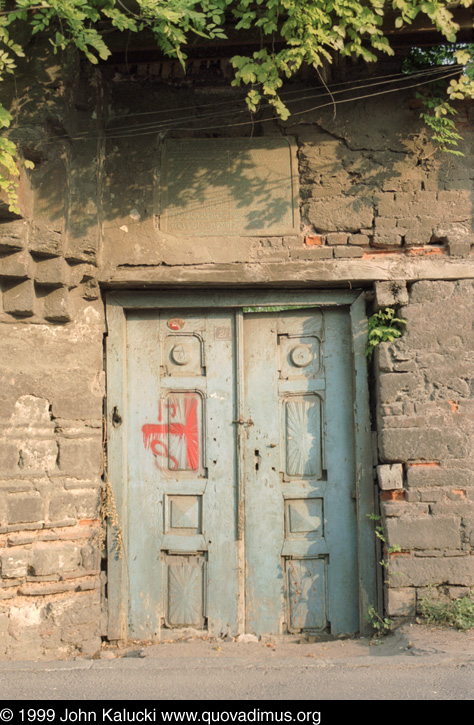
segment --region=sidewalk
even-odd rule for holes
[[[98,658],[53,662],[0,662],[0,699],[4,700],[154,700],[273,700],[404,699],[474,699],[474,632],[461,632],[453,629],[414,624],[404,624],[385,637],[310,642],[303,638],[268,638],[262,641],[248,641],[253,637],[244,636],[242,641],[212,640],[199,639],[191,632],[182,640],[146,645],[134,644],[122,649],[105,646]]]
[[[203,638],[193,630],[184,631],[175,638],[164,639],[159,643],[151,644],[135,643],[123,648],[105,646],[97,659],[108,660],[133,657],[167,661],[172,658],[196,658],[208,661],[217,660],[224,662],[236,658],[267,663],[278,659],[291,660],[311,659],[318,663],[335,664],[342,661],[353,666],[362,665],[366,666],[380,658],[399,658],[406,660],[415,657],[446,659],[454,659],[459,662],[474,662],[474,631],[464,632],[448,627],[433,626],[422,624],[408,623],[400,626],[388,635],[377,637],[328,639],[324,641],[315,641],[315,637],[304,635],[282,637],[268,636],[259,641],[252,635],[243,635],[236,640],[230,639]]]

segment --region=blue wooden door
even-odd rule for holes
[[[162,628],[210,628],[216,634],[235,632],[239,594],[237,577],[238,557],[235,514],[235,487],[234,370],[233,354],[234,322],[232,312],[176,310],[172,312],[128,312],[126,326],[127,356],[128,519],[126,549],[129,584],[128,632],[134,638],[155,638]]]
[[[250,314],[245,319],[245,390],[246,416],[251,422],[247,429],[245,498],[246,502],[245,546],[246,550],[246,629],[257,634],[306,631],[357,632],[359,626],[356,530],[352,371],[349,318],[346,312],[333,308]]]
[[[123,465],[126,469],[123,509],[127,633],[134,639],[155,639],[163,629],[191,627],[216,635],[235,634],[245,631],[259,635],[306,631],[356,632],[359,624],[356,518],[353,495],[355,480],[352,387],[352,361],[349,314],[337,307],[257,312],[241,308],[231,309],[128,309],[121,342],[125,355],[123,387],[125,392]]]

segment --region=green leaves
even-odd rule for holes
[[[446,600],[442,598],[435,598],[430,587],[427,596],[423,597],[421,604],[421,614],[427,624],[435,624],[443,626],[450,626],[463,631],[468,631],[474,628],[474,596],[469,594],[453,600]]]
[[[390,630],[393,624],[393,620],[391,620],[387,617],[381,616],[377,611],[373,605],[370,605],[365,616],[367,622],[376,630],[379,635],[383,635],[387,634]]]
[[[6,128],[11,125],[10,124],[12,120],[12,117],[10,113],[0,104],[0,128]]]
[[[226,27],[231,26],[238,32],[256,29],[263,40],[262,48],[251,56],[236,55],[231,61],[235,71],[234,85],[248,87],[247,105],[251,112],[256,112],[264,100],[273,107],[276,115],[284,120],[291,114],[278,95],[284,79],[293,77],[304,64],[318,69],[338,55],[359,57],[372,63],[382,54],[394,54],[383,28],[387,13],[391,12],[396,30],[409,25],[421,14],[430,20],[449,42],[454,41],[458,28],[450,11],[451,3],[446,0],[135,0],[133,4],[117,0],[10,0],[7,12],[5,0],[0,0],[0,80],[6,74],[15,73],[17,58],[25,54],[17,36],[18,24],[28,23],[32,34],[46,36],[56,52],[74,46],[94,65],[111,55],[106,40],[110,30],[133,33],[148,30],[152,32],[158,46],[166,55],[177,58],[184,67],[186,59],[185,46],[193,35],[213,40],[226,38]],[[457,153],[455,146],[457,140],[450,109],[438,102],[437,110],[427,109],[424,119],[431,131],[433,141],[451,153]],[[474,97],[474,66],[472,45],[461,49],[456,61],[465,67],[461,76],[451,81],[447,91],[448,101]],[[4,110],[0,112],[0,127],[6,128],[9,121]],[[474,0],[460,0],[463,7],[472,7]]]
[[[453,41],[459,28],[454,21],[447,0],[392,0],[388,3],[383,0],[370,0],[366,2],[355,0],[329,0],[325,3],[305,0],[271,0],[263,1],[241,0],[236,3],[228,3],[230,13],[237,20],[236,29],[243,30],[258,27],[264,36],[284,41],[284,46],[277,51],[269,51],[267,57],[255,54],[250,58],[234,57],[232,61],[235,71],[234,85],[251,85],[253,95],[247,99],[249,108],[255,108],[254,87],[276,110],[279,115],[288,116],[288,110],[278,97],[277,79],[293,76],[304,63],[319,68],[326,62],[331,63],[336,53],[346,56],[353,55],[361,57],[367,62],[375,62],[381,53],[392,56],[394,52],[382,28],[384,17],[389,10],[395,11],[394,27],[399,29],[412,23],[421,14],[427,16],[449,42]],[[451,84],[450,95],[451,99],[472,97],[474,90],[465,78]],[[473,74],[467,78],[474,82],[474,68],[471,60],[473,53],[467,52],[459,62],[465,62]],[[471,6],[474,0],[462,0],[465,7]]]
[[[462,152],[457,149],[457,142],[462,139],[461,135],[457,132],[454,120],[450,117],[457,113],[455,109],[443,97],[418,94],[416,95],[423,103],[425,110],[419,114],[425,124],[432,132],[430,138],[438,148],[444,152],[459,156],[463,156]]]
[[[403,331],[403,327],[407,322],[401,318],[396,317],[396,312],[394,308],[387,307],[377,312],[370,317],[368,321],[368,335],[366,349],[366,353],[369,360],[372,358],[374,350],[381,342],[391,342],[400,337]]]
[[[11,212],[19,214],[18,201],[16,191],[16,180],[20,174],[17,164],[17,150],[15,144],[7,138],[0,137],[0,166],[3,170],[0,176],[0,192],[6,195],[8,202],[8,207]]]

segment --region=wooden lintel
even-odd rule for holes
[[[474,257],[463,259],[440,256],[420,258],[410,258],[393,255],[388,255],[367,259],[351,259],[286,262],[281,263],[237,264],[201,264],[171,267],[167,266],[115,268],[102,274],[101,284],[105,288],[152,288],[160,286],[204,286],[224,287],[233,286],[248,287],[252,286],[313,287],[343,287],[368,286],[377,281],[404,281],[409,283],[421,280],[447,280],[474,279]]]

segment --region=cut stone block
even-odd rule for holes
[[[388,616],[402,616],[411,617],[416,615],[416,588],[408,588],[392,589],[388,589],[386,597],[386,612]]]
[[[60,449],[59,464],[61,471],[68,475],[83,476],[86,478],[95,475],[100,474],[102,470],[103,456],[101,439],[98,436],[97,439],[65,439],[60,442]]]
[[[293,260],[310,261],[320,259],[333,259],[333,247],[321,246],[322,247],[313,246],[313,247],[297,250],[291,250],[291,259]]]
[[[20,452],[21,456],[21,462],[23,470],[41,470],[50,471],[54,469],[56,465],[58,450],[57,444],[55,440],[47,440],[30,436],[30,437],[22,442],[22,447]]]
[[[403,468],[402,464],[386,464],[377,466],[377,476],[380,489],[385,490],[403,489]]]
[[[450,256],[465,257],[469,255],[471,251],[471,241],[470,236],[466,236],[466,238],[453,239],[448,241],[448,247]]]
[[[363,228],[368,228],[372,226],[373,218],[373,208],[369,205],[360,204],[359,198],[347,198],[339,196],[329,200],[325,199],[310,202],[307,213],[308,222],[319,232],[343,231],[344,232],[356,232]]]
[[[4,311],[11,314],[27,317],[35,314],[36,302],[36,298],[33,280],[26,280],[15,285],[5,290],[3,297],[3,303]]]
[[[350,246],[352,247],[344,246],[340,246],[338,247],[334,247],[334,254],[335,258],[358,258],[362,257],[364,253],[362,247]]]
[[[43,313],[46,320],[58,322],[69,322],[72,318],[71,308],[68,290],[64,288],[60,288],[53,291],[44,298],[44,311]]]
[[[60,230],[52,230],[48,228],[35,228],[31,234],[28,247],[31,251],[38,255],[42,255],[47,257],[58,256],[61,254],[63,246],[63,236]]]
[[[43,520],[43,501],[40,494],[33,495],[29,494],[10,494],[7,499],[8,524],[33,523],[39,522]]]
[[[396,248],[401,247],[402,243],[402,236],[398,232],[398,230],[394,231],[386,230],[384,228],[383,233],[376,233],[373,238],[372,246],[376,247],[385,248],[389,248],[393,247]]]
[[[402,282],[389,282],[384,281],[375,283],[375,300],[374,302],[376,311],[386,307],[398,305],[404,305],[408,304],[408,295],[406,283]]]
[[[370,242],[370,237],[366,234],[361,233],[359,234],[351,234],[349,237],[348,244],[358,246],[368,246]]]
[[[49,544],[39,544],[32,556],[32,563],[31,567],[34,574],[38,576],[43,575],[52,575],[75,570],[79,568],[82,562],[80,550],[79,546],[63,544],[59,545],[53,543]]]
[[[411,586],[422,587],[433,586],[450,582],[454,586],[474,586],[474,556],[445,556],[434,557],[408,557],[402,556],[392,559],[390,567],[391,572],[390,583],[392,588],[403,588]]]
[[[434,516],[429,515],[422,517],[415,517],[391,518],[386,520],[386,531],[388,546],[399,546],[405,549],[418,549],[431,550],[451,548],[455,549],[460,547],[460,518],[455,516],[444,516],[440,515]]]
[[[18,550],[14,549],[15,550],[5,550],[0,556],[0,568],[2,577],[9,578],[18,578],[25,577],[28,573],[28,552],[22,549]]]
[[[348,241],[348,234],[340,233],[330,233],[326,235],[326,243],[329,245],[346,245]]]
[[[34,271],[34,277],[36,282],[42,285],[54,287],[60,287],[68,283],[68,272],[69,268],[64,259],[60,257],[55,258],[48,258],[37,262]]]
[[[31,270],[32,262],[30,256],[26,250],[0,255],[0,277],[8,279],[26,279],[31,276]]]
[[[27,243],[28,227],[26,222],[22,220],[0,224],[0,251],[15,251],[23,249]]]

